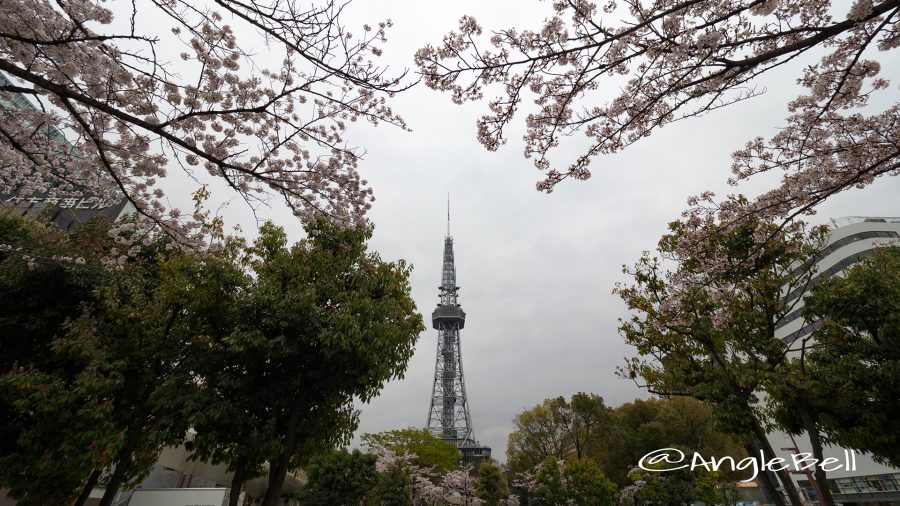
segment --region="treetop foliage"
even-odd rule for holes
[[[462,457],[456,446],[432,434],[426,429],[409,428],[395,430],[374,434],[364,434],[361,439],[364,445],[371,451],[377,453],[387,450],[399,455],[409,455],[415,465],[424,468],[432,468],[436,473],[442,474],[459,467]]]

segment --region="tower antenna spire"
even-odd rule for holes
[[[448,193],[447,198],[447,235],[449,238],[450,234],[450,193]]]

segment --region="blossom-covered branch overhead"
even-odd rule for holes
[[[406,127],[403,119],[388,106],[387,97],[406,88],[402,74],[388,77],[383,66],[375,65],[389,20],[351,34],[339,21],[346,5],[328,1],[313,7],[288,0],[217,0],[210,6],[179,0],[154,0],[139,3],[90,0],[1,0],[0,5],[0,71],[10,78],[0,88],[0,99],[8,106],[16,94],[28,97],[34,107],[4,107],[0,112],[0,154],[4,161],[0,182],[2,193],[22,196],[86,192],[111,196],[124,194],[142,216],[178,236],[190,232],[177,210],[166,208],[158,182],[173,166],[182,168],[201,187],[202,169],[228,186],[254,208],[276,195],[303,221],[323,214],[331,219],[361,223],[374,197],[357,170],[361,152],[347,143],[347,124],[360,120]]]
[[[873,107],[872,95],[889,87],[888,81],[879,76],[879,59],[900,47],[900,0],[856,0],[849,8],[826,1],[737,0],[612,0],[601,7],[587,0],[555,0],[551,15],[538,30],[502,29],[487,34],[474,18],[467,16],[440,43],[419,48],[415,59],[428,87],[449,93],[455,103],[483,101],[496,85],[501,91],[488,100],[489,111],[477,121],[479,141],[490,151],[507,142],[506,130],[525,100],[532,96],[537,109],[525,117],[524,152],[545,175],[536,188],[549,193],[565,178],[588,179],[592,162],[600,155],[618,152],[668,123],[702,115],[762,93],[758,78],[802,57],[823,54],[796,77],[806,92],[788,104],[789,113],[780,132],[769,139],[755,138],[733,155],[731,184],[765,171],[784,171],[782,184],[758,197],[745,212],[787,219],[813,210],[816,205],[839,191],[867,185],[882,174],[900,174],[900,108],[894,99],[879,110]],[[563,138],[582,131],[590,146],[566,167],[555,167],[550,156]]]

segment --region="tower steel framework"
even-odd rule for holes
[[[456,272],[454,258],[453,239],[449,234],[449,208],[448,211],[448,232],[444,242],[442,281],[439,290],[439,302],[432,314],[433,327],[438,331],[436,364],[427,427],[431,433],[455,445],[461,450],[464,464],[472,464],[490,457],[490,448],[480,445],[475,437],[470,414],[464,379],[460,339],[460,330],[464,327],[466,315],[458,302],[458,294],[459,288],[456,284]]]

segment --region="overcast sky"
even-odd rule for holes
[[[645,395],[633,383],[616,377],[615,368],[634,352],[617,333],[617,319],[625,315],[624,305],[611,292],[616,282],[626,280],[620,269],[653,248],[669,222],[678,218],[688,196],[710,189],[722,194],[736,191],[723,183],[729,175],[730,154],[756,135],[770,136],[783,121],[787,101],[796,96],[800,62],[768,77],[765,95],[700,118],[665,127],[621,154],[599,158],[592,165],[593,178],[585,182],[566,181],[550,196],[534,190],[540,175],[522,155],[522,116],[509,132],[510,142],[495,153],[486,152],[475,139],[475,122],[485,105],[455,106],[448,97],[419,86],[394,98],[392,107],[403,115],[413,131],[363,125],[350,134],[350,142],[367,150],[359,171],[371,182],[377,199],[369,216],[376,226],[371,246],[387,259],[405,259],[414,265],[411,288],[420,311],[428,316],[436,304],[446,223],[446,195],[450,193],[460,301],[468,316],[461,334],[466,385],[475,435],[502,463],[513,416],[547,398],[584,391],[599,394],[612,407]],[[474,15],[484,27],[535,28],[550,13],[551,3],[534,0],[446,2],[359,0],[349,5],[344,22],[350,27],[392,18],[383,60],[394,70],[413,69],[413,53],[426,42],[437,43],[464,13]],[[379,397],[363,406],[359,434],[426,424],[434,370],[437,330],[430,329],[423,333],[403,379],[389,383]],[[870,187],[838,195],[821,208],[813,223],[848,215],[899,216],[900,180],[883,178]],[[224,213],[231,223],[240,222],[251,236],[255,225],[246,208],[235,202]],[[294,240],[300,236],[299,226],[287,210],[278,208],[263,214],[289,229]],[[577,137],[570,151],[561,153],[560,162],[569,162],[586,144]],[[773,183],[772,178],[739,188],[750,195]],[[898,61],[889,62],[887,75],[897,77]]]

